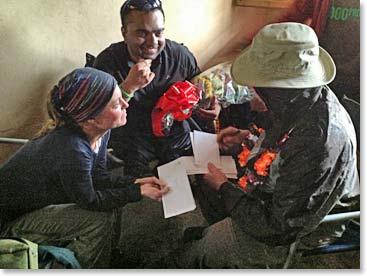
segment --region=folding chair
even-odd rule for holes
[[[349,221],[346,229],[342,236],[332,243],[330,244],[318,246],[317,247],[305,250],[297,248],[300,242],[300,239],[298,239],[290,245],[289,253],[282,269],[287,269],[295,257],[303,257],[317,255],[338,253],[359,250],[360,248],[360,225],[357,221],[360,217],[360,211],[352,211],[350,212],[341,213],[335,214],[329,214],[321,221],[320,225],[323,224],[339,222]]]

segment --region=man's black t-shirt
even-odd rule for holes
[[[134,93],[134,98],[129,101],[129,108],[127,109],[128,119],[128,123],[123,129],[131,135],[137,134],[142,135],[152,135],[151,112],[161,95],[173,84],[178,81],[189,80],[200,72],[195,58],[186,47],[173,41],[166,39],[166,44],[164,49],[158,57],[152,62],[151,71],[155,73],[155,77],[151,83],[144,88],[139,90]],[[126,78],[131,68],[134,64],[129,57],[126,42],[119,42],[111,45],[98,55],[94,63],[94,67],[101,70],[109,73],[115,77],[119,84]]]
[[[201,72],[192,53],[183,45],[170,40],[166,39],[166,44],[163,50],[156,59],[152,61],[151,71],[155,73],[154,79],[145,87],[135,92],[133,97],[129,102],[129,107],[127,110],[127,124],[123,127],[117,128],[112,130],[109,146],[114,149],[114,154],[123,159],[128,160],[131,166],[137,167],[137,164],[131,165],[134,159],[144,163],[157,158],[162,162],[166,162],[184,154],[191,149],[191,144],[189,136],[190,127],[187,121],[175,122],[168,137],[154,137],[152,130],[151,113],[157,101],[168,89],[173,84],[178,81],[190,80]],[[120,85],[126,77],[134,64],[131,60],[128,51],[127,46],[125,42],[118,42],[111,45],[100,53],[96,58],[93,67],[109,73],[115,77]]]

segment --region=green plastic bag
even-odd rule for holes
[[[0,238],[0,269],[38,269],[38,245],[25,239],[19,238]]]

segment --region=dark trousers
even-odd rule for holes
[[[74,204],[65,204],[63,205],[51,205],[24,215],[10,223],[1,234],[1,236],[21,237],[36,243],[43,245],[50,245],[68,248],[73,251],[82,268],[109,268],[111,255],[111,242],[113,238],[113,225],[115,220],[113,213],[91,211],[82,209]]]
[[[124,161],[124,174],[139,177],[150,176],[156,174],[151,167],[151,162],[158,161],[158,166],[176,159],[181,156],[186,155],[192,155],[192,150],[190,136],[190,129],[189,124],[185,121],[176,124],[172,127],[170,136],[164,137],[156,137],[152,135],[138,135],[130,133],[122,127],[112,131],[109,147],[113,147],[113,154]]]
[[[223,269],[224,268],[239,268],[246,269],[277,267],[285,261],[288,251],[288,246],[270,246],[258,241],[247,234],[231,219],[230,215],[226,211],[218,193],[202,182],[201,176],[196,176],[197,183],[194,187],[195,198],[199,201],[202,214],[210,225],[203,231],[202,238],[198,240],[194,240],[185,244],[182,248],[171,254],[163,260],[161,266],[168,268],[182,268],[186,269],[207,268]]]

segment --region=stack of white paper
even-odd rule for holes
[[[211,162],[217,167],[229,178],[237,178],[237,171],[235,163],[231,156],[220,156],[219,149],[216,139],[216,134],[194,131],[194,133],[190,133],[194,156],[184,156],[164,165],[158,167],[158,172],[159,178],[167,182],[170,187],[170,191],[162,197],[164,214],[165,218],[167,218],[181,214],[195,209],[196,207],[190,185],[189,180],[187,175],[208,173],[207,163]]]
[[[181,160],[185,168],[188,175],[201,174],[209,173],[208,172],[207,164],[203,165],[197,165],[194,160],[194,156],[184,156],[179,158],[176,160]],[[237,178],[237,171],[234,159],[230,156],[220,156],[220,164],[216,166],[223,171],[223,173],[229,178]]]

